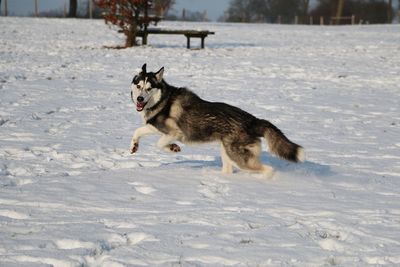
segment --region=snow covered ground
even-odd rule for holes
[[[162,22],[161,27],[214,30],[217,34],[207,38],[205,50],[186,50],[184,36],[149,36],[151,46],[120,50],[102,48],[123,43],[123,38],[100,21],[0,17],[0,266],[252,266],[400,266],[400,25],[326,27],[229,24],[182,24]],[[264,180],[251,173],[241,172],[226,176],[220,173],[221,163],[218,145],[184,146],[180,154],[170,154],[155,149],[156,137],[143,138],[138,154],[130,155],[128,150],[132,133],[142,122],[129,98],[129,87],[134,71],[146,62],[150,71],[165,66],[165,79],[173,85],[189,87],[205,99],[230,103],[271,121],[284,131],[289,138],[305,147],[308,161],[297,165],[278,160],[265,152],[262,159],[277,170],[273,180]]]

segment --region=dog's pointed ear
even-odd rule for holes
[[[155,73],[156,78],[158,82],[161,82],[163,78],[164,68],[163,66],[157,73]]]
[[[142,74],[146,74],[147,73],[146,70],[146,62],[142,67],[141,75]]]

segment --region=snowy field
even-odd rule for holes
[[[187,50],[184,36],[149,36],[150,46],[122,50],[108,49],[103,47],[123,44],[123,38],[100,21],[0,17],[0,267],[75,266],[342,266],[400,266],[400,25],[356,26],[331,27],[228,24],[182,24],[162,22],[161,27],[214,30],[216,35],[207,37],[205,50]],[[205,99],[230,103],[276,124],[289,138],[306,148],[307,162],[296,165],[279,160],[264,152],[262,160],[278,170],[271,181],[243,171],[228,175],[220,174],[219,145],[183,146],[180,154],[168,154],[155,148],[156,137],[144,137],[137,155],[129,155],[129,145],[132,132],[143,123],[130,100],[129,88],[133,73],[146,62],[150,71],[165,67],[165,79],[172,85],[189,87]],[[199,40],[193,39],[192,46],[198,45]]]

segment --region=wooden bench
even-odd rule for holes
[[[142,44],[147,44],[147,38],[149,34],[159,34],[180,35],[184,35],[187,39],[187,48],[190,49],[190,38],[201,38],[201,48],[204,49],[204,40],[208,35],[212,35],[216,33],[214,32],[203,30],[172,30],[164,29],[150,28],[146,30],[142,29],[137,32],[136,36],[141,37],[142,37]]]

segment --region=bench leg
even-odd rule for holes
[[[142,38],[142,45],[147,45],[148,43],[148,34],[144,34]]]
[[[148,44],[148,34],[145,34],[143,37],[143,44],[146,45]]]
[[[187,49],[190,49],[190,37],[188,36],[186,36],[187,40]]]
[[[205,37],[201,37],[201,48],[204,49],[204,41]]]

